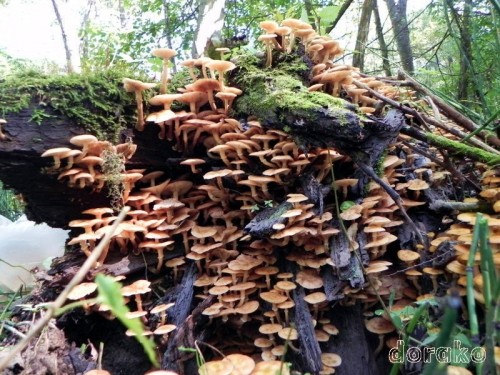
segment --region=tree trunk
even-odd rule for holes
[[[376,31],[382,58],[382,63],[383,69],[385,73],[388,77],[392,75],[391,70],[387,44],[386,44],[384,36],[383,29],[378,8],[377,0],[373,0],[373,12],[375,24]]]
[[[464,5],[464,11],[461,24],[459,28],[461,37],[462,48],[462,52],[460,60],[460,70],[458,88],[458,100],[467,100],[469,95],[468,89],[470,82],[470,70],[469,68],[473,61],[471,37],[469,29],[470,27],[470,20],[472,4],[472,0],[465,0]]]
[[[334,29],[334,28],[348,9],[353,2],[353,0],[345,0],[340,9],[335,19],[332,23],[332,24],[327,27],[326,26],[325,33],[328,34]]]
[[[193,40],[192,58],[200,57],[203,54],[208,43],[213,35],[219,33],[223,26],[224,22],[224,14],[225,0],[199,0],[197,8],[198,11],[197,22]]]
[[[58,23],[60,28],[64,46],[66,57],[66,69],[67,73],[73,73],[74,71],[72,63],[72,58],[71,51],[68,44],[67,37],[64,27],[62,18],[60,14],[58,6],[56,2],[56,0],[51,0],[54,10],[56,16],[57,22]]]
[[[358,26],[358,31],[353,59],[353,66],[359,68],[362,72],[364,69],[364,61],[366,46],[367,41],[370,27],[370,23],[371,17],[373,0],[364,0],[362,7],[362,10]]]
[[[411,74],[414,72],[413,54],[411,46],[410,39],[407,17],[406,18],[407,0],[399,0],[396,5],[395,0],[385,0],[387,5],[395,39],[402,66],[404,70]]]

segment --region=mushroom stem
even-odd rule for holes
[[[140,131],[144,130],[144,124],[145,124],[144,120],[143,105],[142,96],[142,92],[136,89],[135,94],[137,106],[137,122],[136,129]]]
[[[380,352],[383,348],[384,344],[384,336],[385,335],[381,334],[379,336],[379,343],[373,354],[375,358],[377,357]]]
[[[168,59],[163,59],[163,67],[161,77],[160,92],[161,94],[165,94],[167,91],[168,71],[169,73],[168,64]]]

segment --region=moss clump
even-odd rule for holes
[[[122,174],[125,173],[125,159],[112,148],[110,147],[104,151],[101,156],[103,158],[104,162],[102,166],[102,171],[104,175],[105,181],[108,191],[108,196],[110,199],[111,207],[117,212],[123,207],[122,196],[124,189]]]
[[[436,146],[445,148],[450,151],[460,155],[467,156],[485,163],[492,166],[495,165],[500,165],[500,156],[478,148],[474,147],[455,141],[450,140],[444,137],[427,132],[426,136],[429,142]]]
[[[238,69],[235,74],[236,83],[244,90],[244,95],[236,100],[236,112],[241,116],[255,115],[261,119],[271,116],[271,113],[298,114],[305,121],[313,121],[318,111],[327,111],[333,114],[340,124],[348,123],[348,115],[353,112],[345,106],[349,104],[342,99],[336,98],[321,92],[309,92],[305,84],[309,73],[309,68],[300,56],[294,55],[284,55],[276,62],[271,71],[262,67],[262,61],[254,55],[244,54],[236,59]]]
[[[108,70],[103,72],[95,72],[87,74],[55,75],[46,75],[36,72],[26,72],[10,76],[0,83],[0,115],[5,117],[10,113],[15,113],[34,105],[33,111],[38,114],[35,122],[43,126],[44,119],[51,116],[39,116],[49,108],[57,114],[61,114],[81,126],[88,132],[102,139],[116,141],[120,132],[127,124],[134,123],[134,100],[133,95],[126,93],[122,86],[123,77],[130,76],[130,72]]]

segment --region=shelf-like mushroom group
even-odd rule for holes
[[[158,258],[156,273],[170,271],[173,283],[178,283],[188,264],[195,263],[197,270],[195,285],[197,297],[215,301],[201,312],[208,320],[240,328],[245,325],[254,329],[250,350],[244,343],[227,348],[253,354],[264,361],[253,365],[247,358],[228,357],[206,363],[200,372],[231,373],[236,367],[241,374],[259,374],[276,369],[285,346],[300,350],[300,334],[293,325],[296,303],[293,291],[300,290],[311,317],[316,340],[321,344],[323,373],[328,374],[341,364],[341,358],[326,348],[339,332],[329,319],[330,302],[335,299],[346,305],[363,302],[369,315],[378,298],[395,300],[393,308],[403,308],[425,293],[439,294],[442,281],[463,285],[474,216],[467,214],[458,215],[459,223],[440,233],[431,235],[430,254],[418,246],[411,247],[397,236],[404,224],[398,213],[398,206],[382,187],[373,182],[362,187],[363,181],[355,177],[353,161],[335,150],[318,148],[303,152],[284,131],[264,129],[256,119],[250,118],[244,123],[231,117],[231,104],[243,93],[236,87],[231,87],[224,75],[236,66],[231,62],[204,57],[183,62],[193,82],[173,93],[168,93],[165,80],[160,93],[149,100],[158,110],[147,115],[145,122],[141,113],[137,130],[158,125],[158,137],[170,142],[186,158],[179,164],[186,169],[181,177],[169,176],[167,170],[126,170],[119,175],[123,184],[122,203],[132,208],[96,265],[102,265],[110,251],[128,253],[155,252]],[[343,53],[338,43],[330,38],[317,35],[310,25],[298,20],[284,20],[281,26],[273,21],[260,24],[266,34],[259,39],[267,46],[266,66],[271,68],[273,53],[291,53],[300,42],[314,65],[311,71],[311,89],[350,99],[362,112],[371,113],[380,105],[367,89],[352,84],[358,81],[375,91],[394,99],[412,95],[360,73],[353,67],[331,61]],[[70,186],[101,188],[105,180],[103,153],[110,149],[125,162],[136,152],[133,144],[114,145],[84,134],[70,140],[79,150],[67,148],[49,150],[41,156],[54,157],[54,169],[63,169],[58,179],[68,179]],[[428,160],[420,160],[417,169],[413,150],[399,142],[390,148],[379,166],[384,181],[398,191],[407,210],[428,204],[427,191],[439,186],[447,175]],[[84,211],[85,219],[73,221],[68,225],[83,232],[69,241],[88,256],[115,219],[113,211],[105,207]],[[343,278],[336,296],[325,290],[324,275],[348,266],[356,250],[362,254],[364,274],[360,285]],[[336,195],[339,202],[340,218],[334,213],[333,199],[323,202],[323,195],[318,199],[298,183],[307,173],[321,191],[321,184],[332,185],[332,168],[341,172],[328,196]],[[158,305],[148,313],[157,317],[149,330],[166,340],[175,326],[167,324],[166,305]],[[500,178],[487,173],[482,198],[491,202],[496,212],[500,211]],[[442,264],[431,266],[421,262],[446,242],[455,243],[456,256]],[[124,287],[124,295],[132,297],[142,321],[151,324],[136,282]],[[264,232],[251,229],[251,225],[265,208],[272,208],[270,215],[274,221]],[[380,334],[373,326],[376,322],[387,333],[393,330],[385,316],[368,320],[367,329]],[[497,267],[499,235],[498,219],[491,218],[490,225]],[[344,254],[332,246],[335,241],[345,241],[350,245]],[[389,277],[386,271],[400,269],[400,275]],[[292,272],[283,268],[283,262],[293,263]],[[479,279],[475,280],[479,301],[481,294]],[[141,291],[148,294],[151,286],[146,282]],[[338,224],[342,219],[347,233]],[[126,81],[127,89],[131,89],[131,81]]]

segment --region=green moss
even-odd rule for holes
[[[459,142],[450,140],[444,137],[430,133],[426,133],[426,136],[429,142],[436,146],[445,148],[457,154],[467,156],[480,161],[486,163],[490,165],[500,165],[500,156],[478,148],[463,144]]]
[[[0,116],[6,116],[10,113],[16,113],[34,105],[33,112],[36,116],[31,120],[42,126],[52,111],[57,115],[61,114],[81,126],[88,132],[100,138],[115,141],[120,131],[128,124],[134,124],[135,109],[134,96],[124,91],[122,83],[123,77],[130,76],[130,72],[108,70],[82,75],[78,74],[64,75],[46,75],[32,71],[10,76],[0,83]]]
[[[292,114],[300,114],[301,118],[308,121],[310,115],[312,121],[318,110],[333,112],[341,125],[348,123],[348,114],[352,112],[346,108],[346,101],[321,92],[307,92],[306,78],[309,73],[309,69],[300,56],[292,55],[280,55],[280,59],[274,64],[272,70],[262,68],[262,61],[254,55],[246,54],[238,57],[236,62],[239,68],[236,74],[236,83],[244,90],[244,96],[236,100],[236,112],[242,116],[255,115],[260,119],[270,116],[271,112],[279,112],[283,108],[283,113]]]

